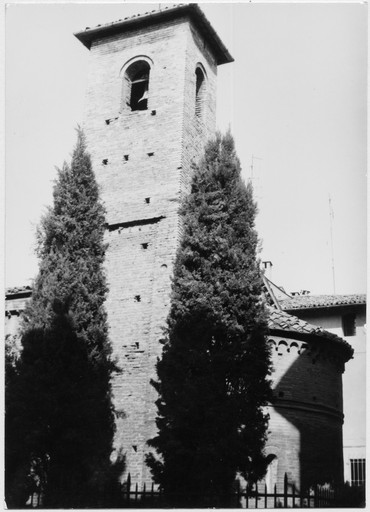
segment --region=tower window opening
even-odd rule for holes
[[[130,105],[132,110],[147,110],[148,96],[149,74],[141,72],[136,75],[134,80],[131,83],[131,90]]]
[[[205,94],[205,76],[203,72],[200,67],[197,67],[196,72],[196,83],[195,106],[195,113],[197,117],[201,117],[203,109],[204,98]]]
[[[148,101],[149,85],[150,65],[145,61],[141,60],[133,63],[126,71],[124,78],[124,87],[125,91],[124,98],[125,102],[131,109],[133,111],[148,110]]]

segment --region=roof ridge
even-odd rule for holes
[[[180,7],[187,5],[189,5],[185,3],[180,3],[176,4],[169,4],[164,6],[166,7],[157,9],[153,9],[144,13],[139,13],[116,20],[113,21],[95,25],[94,27],[85,27],[85,31],[88,30],[92,30],[96,28],[102,28],[111,26],[117,23],[123,22],[126,21],[140,17],[149,16],[152,14],[165,11],[166,10],[173,8]]]

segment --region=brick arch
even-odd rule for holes
[[[204,108],[204,104],[206,100],[207,84],[207,74],[205,68],[199,61],[195,68],[196,81],[195,88],[195,113],[196,117],[201,118],[203,114]]]
[[[141,61],[145,61],[152,69],[154,66],[154,61],[149,56],[142,54],[138,55],[136,55],[125,62],[120,69],[119,73],[119,77],[123,78],[125,73],[130,66],[136,62]]]
[[[287,352],[288,350],[288,342],[285,340],[280,340],[277,345],[276,350],[279,353],[277,354],[282,354]]]
[[[145,55],[137,55],[126,62],[122,67],[119,74],[122,81],[121,106],[120,112],[126,111],[147,110],[150,84],[150,76],[153,66],[153,62],[151,58]]]
[[[295,341],[294,341],[289,344],[289,352],[296,353],[298,354],[299,352],[300,347],[298,343]]]
[[[269,344],[272,349],[276,347],[276,343],[275,340],[274,340],[270,338],[269,340],[268,338],[268,342]]]

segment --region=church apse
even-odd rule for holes
[[[285,472],[287,473],[289,482],[295,485],[298,490],[307,488],[318,483],[339,484],[343,482],[343,458],[342,427],[343,421],[342,376],[344,364],[352,356],[352,349],[345,341],[334,335],[285,313],[271,310],[269,323],[270,329],[269,341],[272,349],[274,402],[269,407],[270,421],[266,453],[276,455],[276,475],[278,485],[282,487]]]

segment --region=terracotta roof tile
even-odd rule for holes
[[[314,309],[324,307],[359,304],[366,304],[366,294],[354,294],[350,295],[305,295],[295,296],[291,298],[284,299],[279,301],[280,305],[283,310],[306,309]]]
[[[90,30],[95,28],[104,27],[108,27],[117,23],[137,18],[142,17],[161,12],[168,10],[168,9],[180,7],[186,5],[188,5],[184,3],[181,3],[177,4],[169,4],[162,7],[164,8],[159,9],[155,9],[142,13],[135,14],[108,23],[95,25],[94,27],[86,27],[85,30]]]
[[[18,286],[20,287],[15,287],[7,288],[5,292],[6,296],[7,297],[11,295],[15,295],[17,294],[29,292],[30,294],[32,291],[32,287],[30,286]]]
[[[307,322],[285,312],[269,307],[268,309],[269,313],[268,326],[271,331],[276,330],[283,330],[301,334],[309,334],[338,343],[352,353],[352,347],[344,340],[338,336],[325,330],[321,327],[312,325]]]
[[[217,64],[222,64],[230,62],[234,60],[199,6],[193,3],[188,4],[183,3],[179,4],[169,4],[164,6],[160,9],[149,11],[120,19],[110,23],[102,24],[92,27],[86,27],[85,30],[77,32],[74,34],[89,50],[93,40],[100,37],[114,34],[136,26],[143,26],[165,18],[168,19],[172,17],[187,13],[191,16],[193,20],[201,31],[215,53]]]

